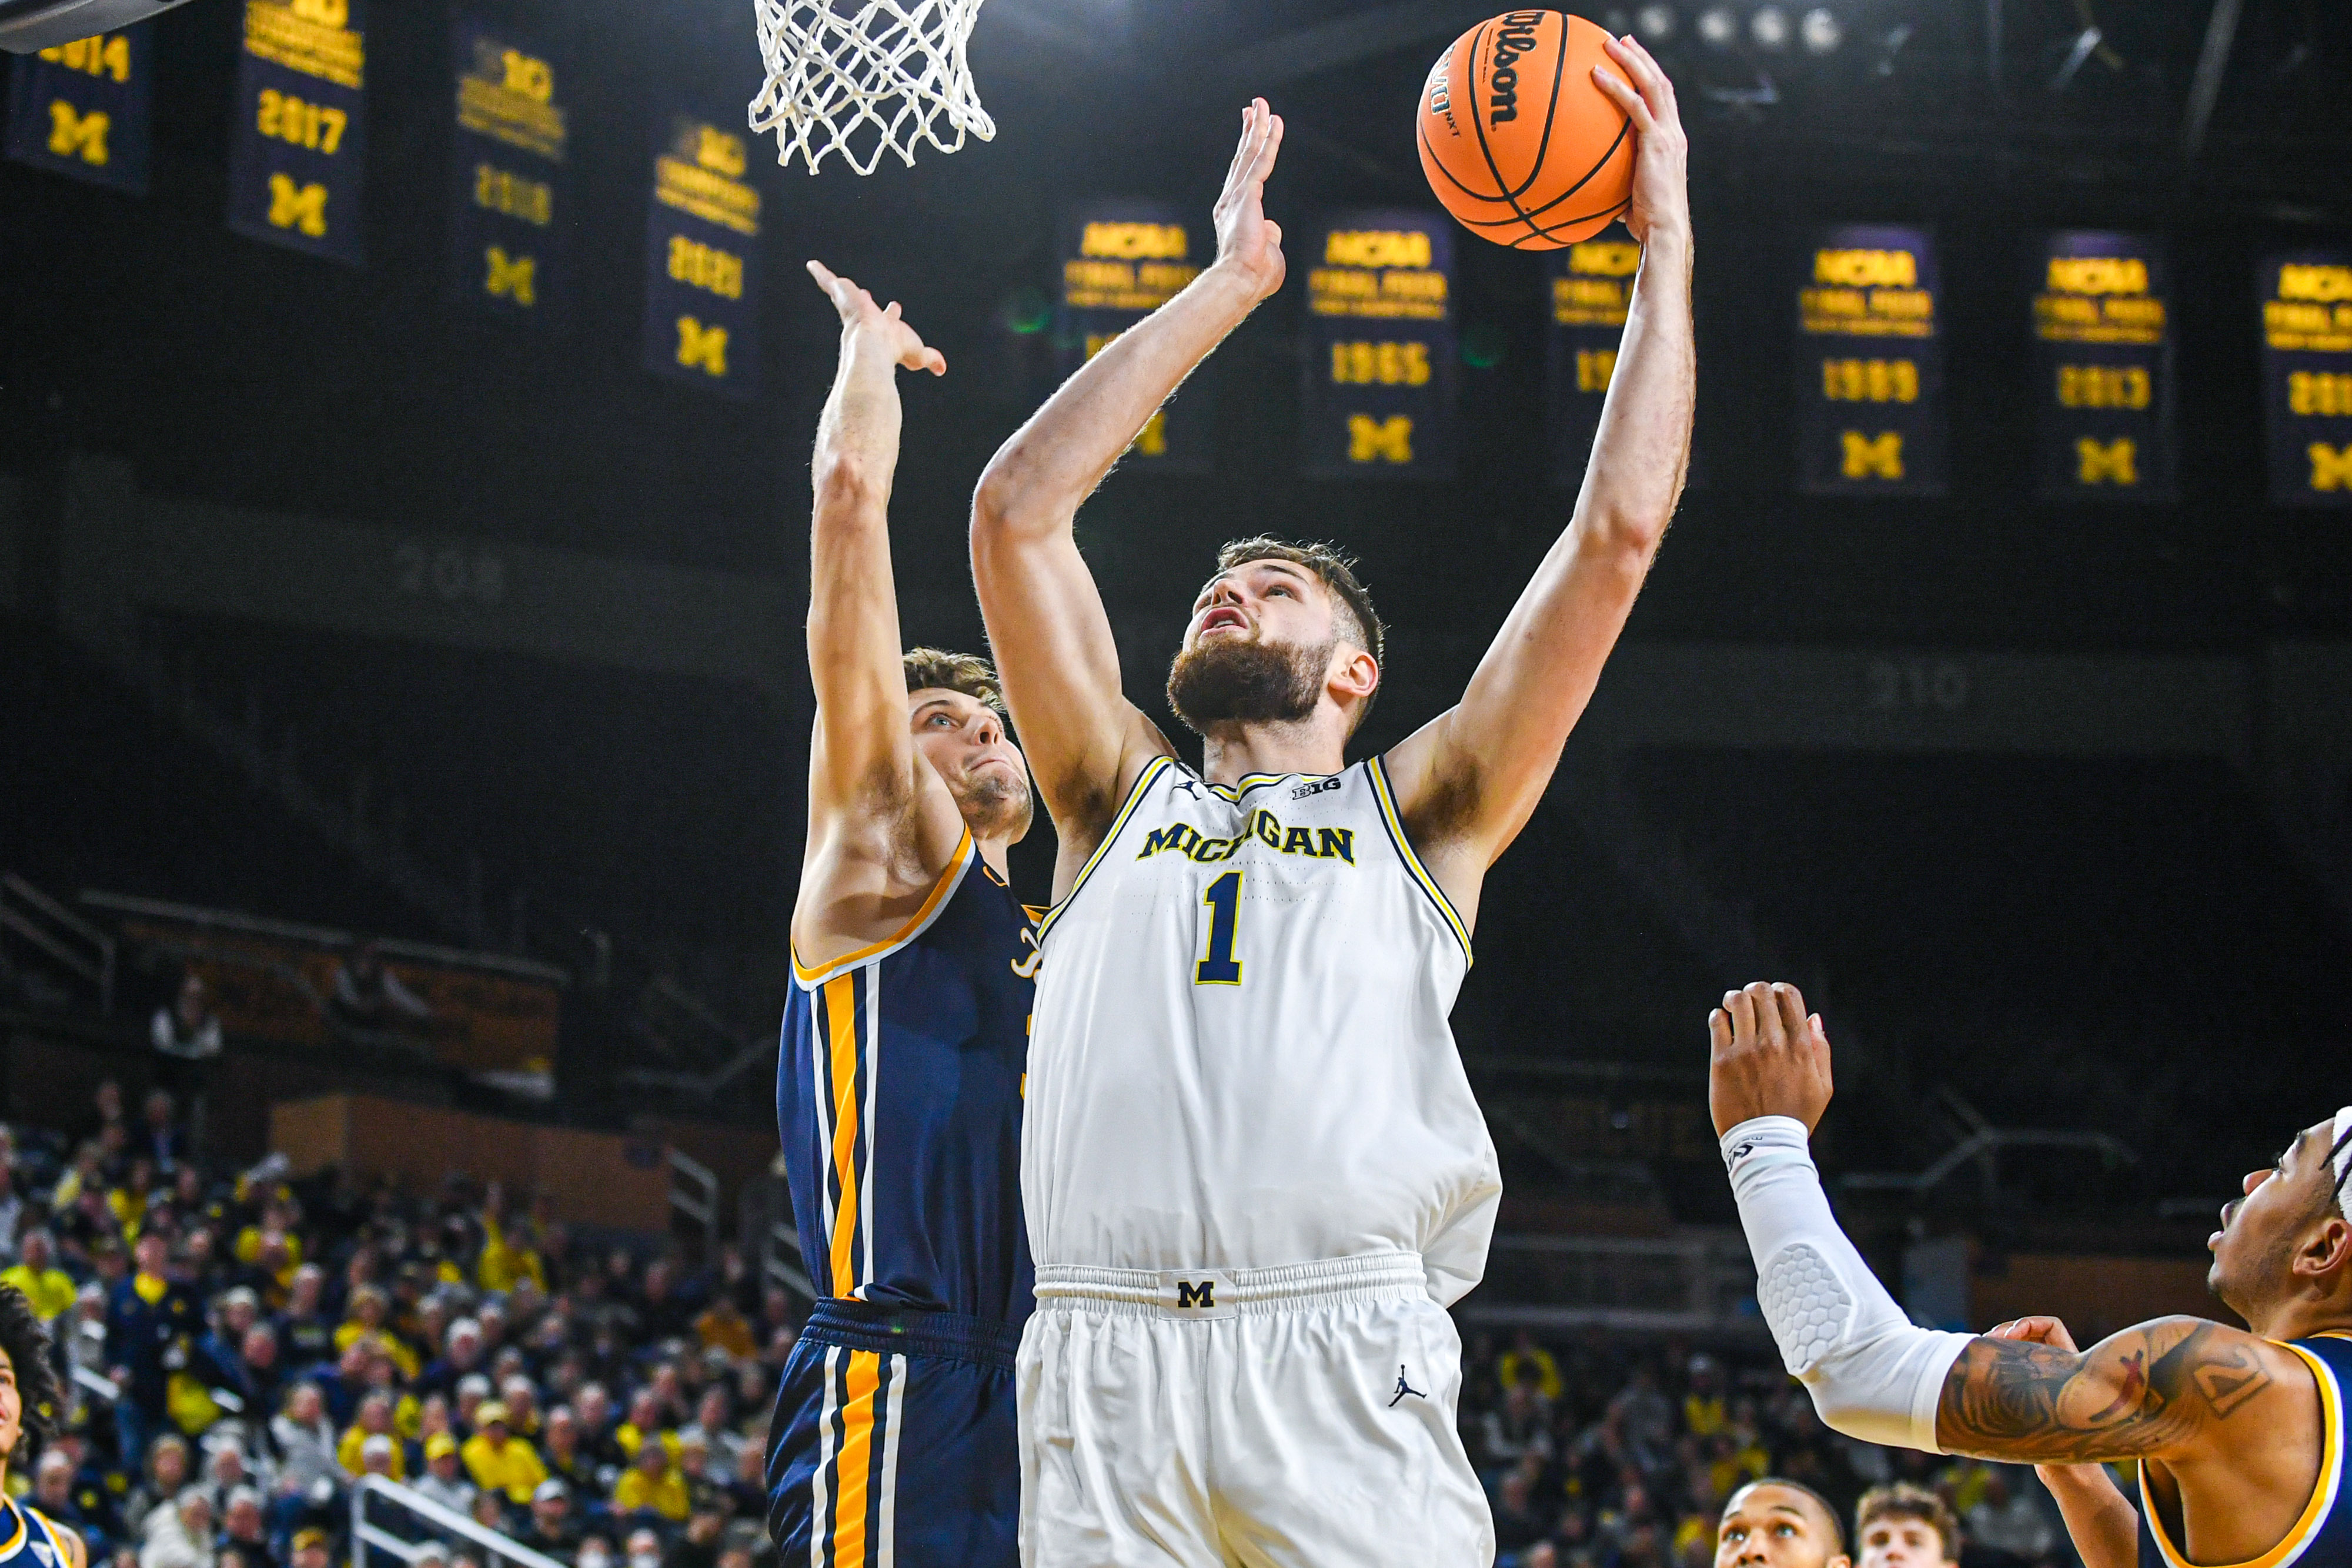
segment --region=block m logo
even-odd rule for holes
[[[528,308],[535,306],[535,256],[524,256],[510,258],[503,247],[493,245],[485,252],[488,269],[485,284],[486,292],[493,297],[509,297],[518,306]]]
[[[93,110],[86,115],[79,113],[71,103],[59,99],[49,104],[52,126],[47,146],[50,152],[61,158],[78,155],[87,163],[96,166],[108,165],[110,156],[107,140],[110,126],[110,116],[103,110]]]
[[[289,175],[279,172],[271,174],[269,182],[270,200],[268,220],[273,226],[294,229],[312,238],[323,237],[328,232],[326,211],[330,191],[321,183],[297,184]]]
[[[1179,1281],[1177,1286],[1177,1304],[1180,1309],[1214,1309],[1216,1305],[1214,1299],[1215,1281],[1212,1280],[1197,1282]]]
[[[2080,484],[2090,486],[2107,482],[2125,486],[2137,486],[2139,481],[2136,465],[2137,452],[2136,440],[2122,437],[2105,444],[2089,437],[2081,437],[2075,443],[2078,463],[2077,479]]]
[[[1899,432],[1885,432],[1871,439],[1855,431],[1842,432],[1843,460],[1842,476],[1853,481],[1873,478],[1899,481],[1904,477],[1903,438]]]
[[[1363,413],[1349,415],[1349,462],[1366,465],[1380,460],[1394,465],[1409,464],[1414,459],[1412,444],[1412,419],[1399,413],[1381,422]]]
[[[2312,443],[2306,450],[2312,465],[2310,486],[2315,491],[2331,492],[2352,487],[2352,443],[2339,449],[2324,443]]]
[[[725,327],[715,325],[706,328],[698,318],[689,315],[677,318],[677,324],[679,339],[676,361],[681,367],[693,368],[698,366],[712,377],[725,377],[728,372],[727,355],[729,333]]]

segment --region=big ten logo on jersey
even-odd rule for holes
[[[1149,832],[1136,858],[1142,861],[1169,852],[1200,863],[1231,860],[1254,842],[1286,856],[1338,861],[1355,865],[1352,828],[1285,826],[1270,810],[1253,810],[1238,835],[1229,838],[1205,836],[1191,824],[1180,822]]]

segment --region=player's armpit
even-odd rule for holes
[[[1971,1340],[1948,1373],[1937,1411],[1937,1439],[1945,1451],[2014,1462],[2074,1463],[2159,1458],[2185,1451],[2257,1421],[2266,1393],[2310,1378],[2301,1364],[2251,1333],[2200,1319],[2168,1317],[2126,1330],[2080,1354],[2042,1344],[1989,1338]]]

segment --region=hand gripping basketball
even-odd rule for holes
[[[901,307],[895,300],[885,308],[877,304],[870,293],[813,259],[806,264],[810,275],[833,301],[844,325],[845,357],[849,340],[856,333],[876,334],[899,367],[909,370],[929,370],[937,376],[946,374],[946,362],[941,352],[926,345],[918,332],[901,319]]]
[[[1280,289],[1286,273],[1279,226],[1265,217],[1263,205],[1264,187],[1275,166],[1283,137],[1284,122],[1260,97],[1245,109],[1242,135],[1223,188],[1213,212],[1218,244],[1217,264],[1247,280],[1254,301],[1267,298]]]
[[[1687,137],[1681,123],[1673,85],[1656,60],[1630,35],[1604,45],[1607,55],[1623,77],[1597,63],[1591,71],[1596,86],[1629,117],[1637,133],[1638,142],[1629,206],[1622,218],[1633,238],[1646,246],[1656,237],[1687,238],[1690,229],[1687,183]]]

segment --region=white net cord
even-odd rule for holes
[[[887,150],[911,166],[917,141],[925,140],[943,153],[956,152],[970,135],[991,141],[996,129],[979,101],[965,54],[967,43],[982,0],[754,0],[767,81],[750,110],[752,131],[778,132],[780,163],[799,156],[814,175],[825,157],[837,152],[859,175],[870,174]]]

